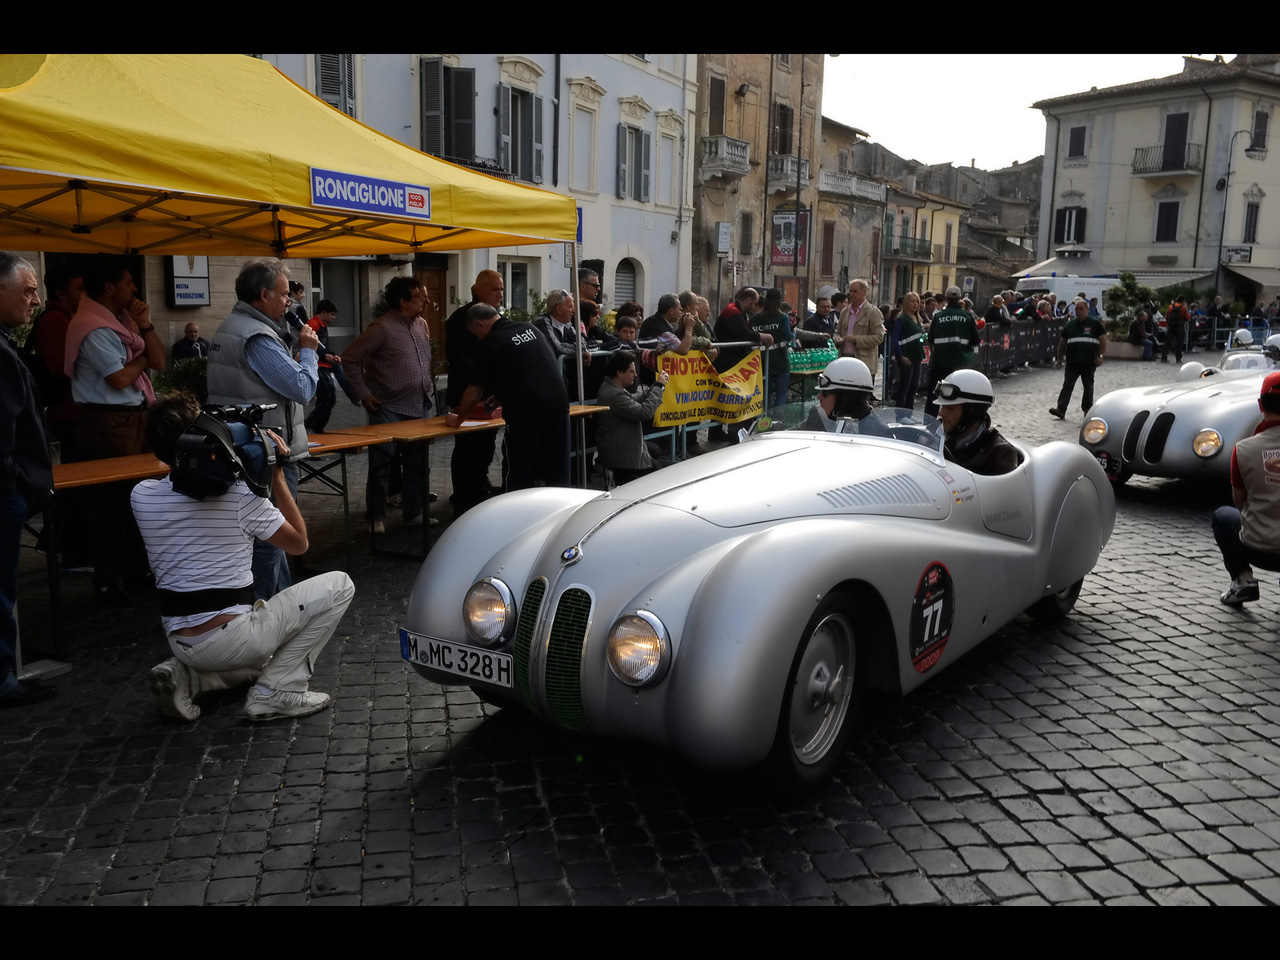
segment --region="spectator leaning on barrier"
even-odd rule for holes
[[[571,294],[565,289],[554,289],[548,292],[545,311],[534,319],[533,323],[547,338],[557,356],[561,359],[563,375],[570,400],[578,400],[578,380],[576,370],[578,342],[581,337],[581,328],[575,329],[575,302]],[[592,358],[584,343],[582,350],[582,364],[584,369],[590,367]]]
[[[645,441],[643,431],[645,425],[651,422],[660,404],[668,377],[665,371],[658,372],[655,383],[632,395],[636,377],[635,357],[627,351],[618,351],[609,357],[597,402],[610,408],[599,415],[596,440],[599,465],[613,471],[618,483],[623,483],[668,464],[656,458],[656,445]]]

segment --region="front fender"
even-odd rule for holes
[[[519,604],[532,567],[548,536],[570,511],[601,495],[598,491],[558,487],[545,487],[507,493],[479,504],[454,521],[441,536],[418,571],[410,598],[406,627],[445,639],[465,640],[461,603],[466,592],[481,575],[498,575],[516,591],[515,603]]]
[[[766,758],[773,744],[787,678],[805,625],[829,590],[850,577],[849,560],[853,555],[877,556],[885,546],[882,525],[862,519],[811,519],[787,523],[744,538],[709,570],[680,627],[681,644],[666,683],[666,729],[675,748],[698,763],[721,768],[742,768]]]

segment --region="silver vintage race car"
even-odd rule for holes
[[[771,433],[655,472],[611,491],[541,487],[494,498],[466,513],[445,532],[420,569],[400,636],[402,657],[430,682],[468,685],[488,702],[521,706],[564,728],[667,745],[703,766],[746,768],[772,757],[791,780],[816,784],[829,776],[842,754],[861,695],[867,686],[904,695],[1023,612],[1052,618],[1068,613],[1114,526],[1115,497],[1096,461],[1077,446],[1059,441],[1026,451],[1017,470],[1003,476],[977,476],[943,459],[940,426],[933,419],[887,409],[876,413],[876,435],[794,431]]]
[[[1095,456],[1110,479],[1118,485],[1127,482],[1133,475],[1228,482],[1231,454],[1236,442],[1251,435],[1261,418],[1257,402],[1262,379],[1272,370],[1272,361],[1263,350],[1258,348],[1225,350],[1216,368],[1193,362],[1182,365],[1176,382],[1157,386],[1122,389],[1106,394],[1092,406],[1080,431],[1079,442]]]

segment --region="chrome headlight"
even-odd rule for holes
[[[491,646],[501,641],[515,625],[516,613],[512,593],[503,582],[495,578],[484,578],[471,586],[465,596],[463,603],[463,619],[467,634],[477,643],[483,646]]]
[[[622,682],[634,687],[644,687],[658,682],[666,673],[670,660],[670,646],[665,628],[656,616],[643,609],[620,617],[612,626],[607,639],[607,658],[611,671]]]
[[[1208,458],[1217,454],[1223,447],[1222,436],[1214,429],[1205,429],[1198,432],[1192,442],[1192,449],[1199,457]]]
[[[1108,433],[1108,428],[1107,424],[1104,420],[1095,417],[1088,420],[1084,425],[1081,432],[1081,437],[1086,443],[1095,444],[1102,442],[1106,437]]]

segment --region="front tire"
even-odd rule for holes
[[[831,594],[821,603],[806,626],[789,674],[773,749],[774,763],[789,781],[805,789],[827,782],[844,753],[865,685],[866,659],[856,638],[843,594]]]
[[[1050,622],[1062,619],[1071,612],[1082,589],[1083,577],[1062,591],[1044,597],[1028,608],[1026,612],[1035,620],[1042,622]]]

